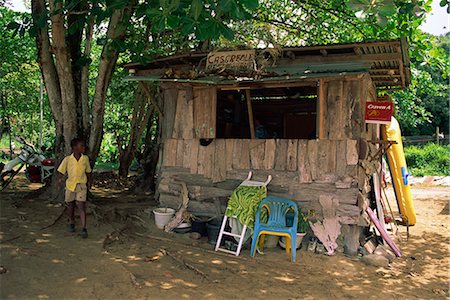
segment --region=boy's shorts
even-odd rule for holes
[[[66,188],[65,193],[65,202],[70,202],[75,201],[86,202],[87,196],[87,188],[86,184],[77,184],[74,192],[71,191]]]

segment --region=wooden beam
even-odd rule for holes
[[[399,64],[400,75],[402,87],[406,87],[404,72],[404,70],[403,61],[401,60],[400,59]]]
[[[381,46],[390,46],[394,47],[400,44],[400,40],[394,40],[392,41],[386,41],[382,42],[378,41],[371,42],[367,42],[348,44],[327,45],[311,46],[299,47],[293,48],[289,48],[289,51],[307,51],[325,49],[329,50],[332,49],[344,49],[346,48],[351,49],[355,47],[360,47]]]
[[[151,102],[158,112],[161,117],[163,117],[164,116],[162,111],[161,110],[159,106],[155,100],[154,97],[150,91],[147,85],[143,81],[139,81],[139,83],[143,89],[145,93]]]
[[[354,50],[355,54],[360,55],[364,54],[363,53],[361,47],[355,47]]]
[[[254,122],[252,105],[251,100],[251,92],[248,88],[246,91],[246,95],[248,114],[249,119],[250,133],[251,139],[255,139],[255,133]]]
[[[318,130],[318,138],[321,139],[325,139],[325,119],[326,105],[325,96],[326,98],[325,91],[325,83],[323,79],[319,79],[318,104],[318,125],[316,130]]]
[[[379,74],[377,75],[370,75],[370,77],[375,78],[399,78],[402,76],[400,75],[383,74]]]
[[[369,72],[389,72],[387,73],[391,72],[392,74],[396,74],[394,73],[399,69],[396,67],[392,68],[386,68],[374,69],[370,69]]]
[[[290,60],[283,59],[279,60],[279,66],[284,66],[297,64],[312,63],[323,63],[342,62],[349,61],[353,62],[364,61],[398,61],[402,59],[401,53],[393,53],[371,54],[364,54],[360,55],[352,54],[330,54],[329,52],[327,56],[317,55],[311,55],[299,56],[295,59],[288,59]]]
[[[303,78],[301,79],[296,79],[291,81],[283,80],[279,80],[272,82],[245,82],[233,84],[218,84],[217,89],[222,91],[235,90],[239,91],[239,90],[271,88],[286,87],[302,87],[306,86],[313,87],[317,85],[317,78]]]

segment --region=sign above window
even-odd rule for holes
[[[393,108],[394,104],[391,102],[366,102],[365,113],[365,122],[367,123],[382,124],[390,124],[393,113]]]
[[[255,50],[240,50],[238,51],[210,52],[207,57],[206,68],[207,71],[211,71],[224,69],[234,71],[247,71],[255,69],[255,58],[256,54]]]

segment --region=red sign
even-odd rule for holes
[[[365,113],[365,122],[367,123],[382,124],[388,124],[391,122],[391,118],[393,113],[393,108],[394,104],[391,102],[366,102]]]

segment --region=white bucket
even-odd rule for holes
[[[164,229],[165,225],[171,220],[175,213],[175,210],[171,208],[158,208],[154,210],[153,211],[153,212],[155,216],[155,222],[156,226],[160,229]]]

